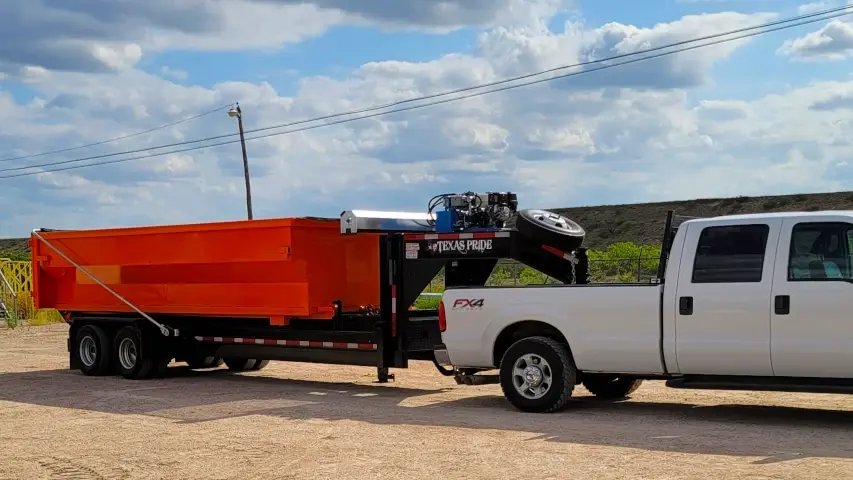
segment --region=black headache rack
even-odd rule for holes
[[[693,216],[675,215],[671,209],[667,214],[663,236],[661,244],[661,250],[657,274],[657,279],[659,283],[663,283],[665,278],[665,274],[668,261],[674,238],[681,224],[686,221],[701,218]]]
[[[380,257],[380,306],[366,306],[357,312],[344,312],[339,308],[334,318],[327,320],[290,318],[282,325],[271,325],[269,319],[205,319],[203,323],[197,319],[176,317],[160,318],[163,322],[180,329],[190,351],[197,355],[367,366],[376,366],[379,383],[392,379],[389,368],[407,368],[409,360],[433,361],[443,374],[448,375],[436,362],[434,351],[442,342],[437,310],[420,310],[410,309],[428,284],[444,269],[446,287],[465,286],[484,286],[497,263],[508,258],[523,263],[565,283],[588,283],[588,266],[585,248],[571,253],[559,251],[531,241],[512,230],[434,234],[433,233],[389,232],[377,235]]]

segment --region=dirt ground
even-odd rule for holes
[[[395,384],[374,385],[373,369],[273,362],[262,372],[230,374],[223,370],[199,373],[174,365],[166,379],[135,382],[116,377],[90,378],[66,369],[65,325],[0,331],[0,479],[260,479],[291,478],[378,479],[382,478],[431,479],[664,479],[683,478],[722,479],[853,478],[853,400],[845,396],[671,390],[656,382],[646,382],[629,402],[611,403],[595,401],[579,387],[578,398],[566,412],[548,415],[520,414],[508,405],[497,386],[464,387],[438,374],[429,363],[418,363],[408,370],[398,370]]]

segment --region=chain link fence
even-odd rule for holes
[[[590,280],[593,283],[656,283],[659,260],[659,255],[633,258],[598,258],[589,260]],[[517,262],[507,261],[498,263],[488,281],[487,286],[539,285],[559,284],[560,282],[538,271]],[[424,291],[423,297],[429,298],[444,291],[444,272],[440,272],[430,283]]]

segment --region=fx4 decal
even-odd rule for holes
[[[455,300],[452,306],[452,310],[481,310],[484,306],[484,299],[469,299],[461,298]]]

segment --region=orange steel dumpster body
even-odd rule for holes
[[[40,231],[40,236],[144,313],[199,316],[269,318],[273,324],[294,317],[324,319],[333,318],[335,301],[341,301],[344,312],[368,305],[379,306],[379,243],[377,235],[341,235],[338,219],[286,218],[278,219],[78,231]],[[67,312],[133,312],[129,307],[33,235],[31,241],[33,260],[33,296],[37,308],[51,308]]]

